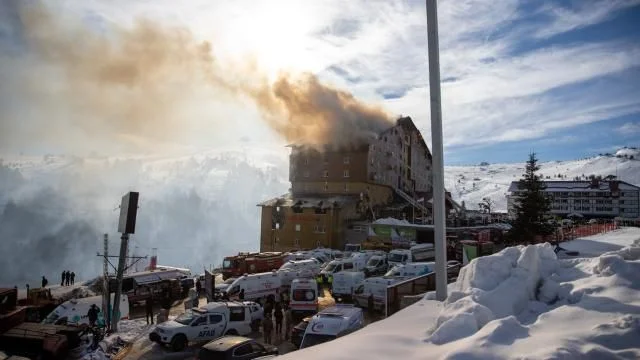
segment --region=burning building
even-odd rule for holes
[[[295,144],[291,146],[289,179],[292,186],[288,194],[257,204],[262,208],[261,223],[261,251],[286,251],[294,249],[305,249],[319,247],[343,248],[354,228],[354,224],[379,218],[381,214],[385,216],[427,218],[430,213],[428,201],[432,194],[432,155],[420,132],[410,117],[401,117],[387,128],[368,139],[361,139],[351,144],[327,145],[323,148]]]

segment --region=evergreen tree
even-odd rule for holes
[[[511,233],[511,238],[514,243],[529,243],[533,241],[536,235],[545,235],[549,233],[549,229],[544,222],[544,216],[549,212],[551,203],[544,193],[546,186],[541,179],[541,176],[536,173],[540,168],[537,164],[538,160],[535,155],[535,153],[531,153],[527,162],[523,177],[519,182],[519,189],[520,195],[516,200],[514,206],[516,216]]]

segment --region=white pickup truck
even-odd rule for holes
[[[251,333],[252,316],[250,306],[239,302],[212,302],[202,307],[189,310],[175,319],[159,324],[149,335],[150,340],[162,344],[168,344],[175,351],[181,351],[191,342],[202,342],[212,340],[225,335],[238,335],[245,336]]]

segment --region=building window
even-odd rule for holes
[[[299,240],[300,239],[296,238],[295,237],[294,242],[295,247],[299,247],[300,246],[299,241]]]
[[[317,248],[323,247],[322,246],[322,244],[320,240],[318,240],[316,246],[317,244]]]
[[[295,224],[295,231],[300,232],[301,230],[301,224]]]
[[[344,192],[348,192],[349,190],[349,188],[348,183],[344,183]]]
[[[308,178],[310,174],[309,175],[309,171],[304,171],[303,176],[306,178]]]
[[[314,226],[314,232],[317,233],[325,233],[326,230],[324,225],[319,223]]]
[[[323,178],[328,178],[328,170],[324,170],[323,173]]]
[[[344,178],[349,178],[349,170],[344,170],[343,174]]]
[[[351,157],[347,156],[343,158],[343,163],[346,164],[350,164],[350,158]]]
[[[328,191],[328,183],[325,182],[323,186],[323,190],[326,191]]]

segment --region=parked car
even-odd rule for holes
[[[197,360],[251,360],[270,355],[278,355],[278,351],[277,347],[270,345],[264,345],[259,343],[254,339],[238,336],[224,336],[208,343],[201,347],[197,354]]]
[[[301,344],[304,334],[308,325],[311,320],[312,317],[306,317],[291,330],[291,343],[297,348],[299,348]]]

